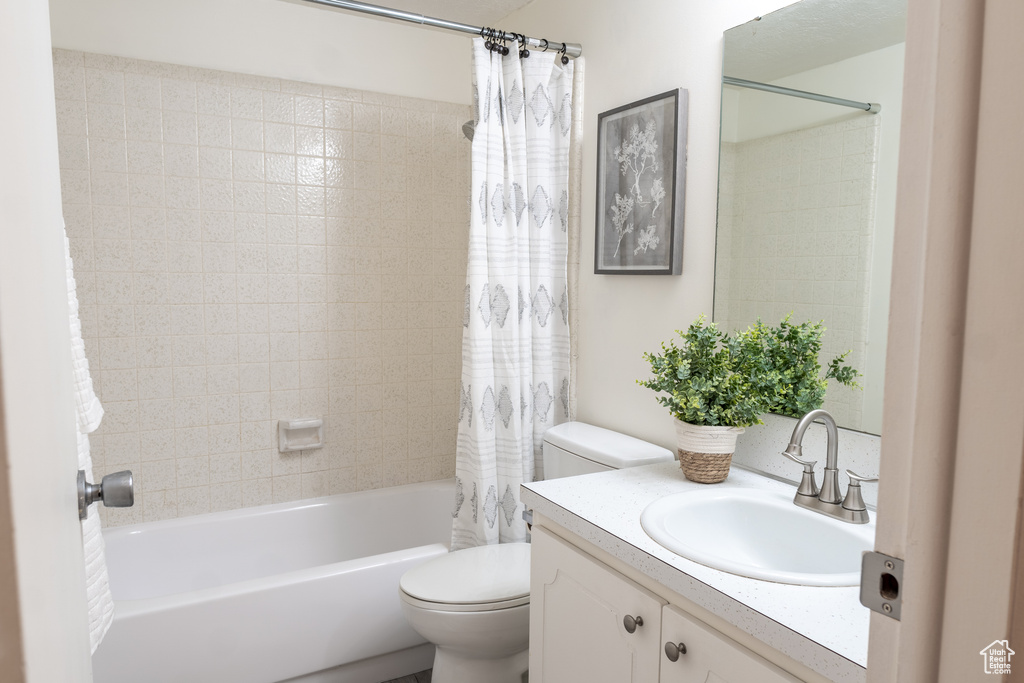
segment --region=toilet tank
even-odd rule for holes
[[[627,435],[580,422],[567,422],[551,428],[544,434],[542,448],[545,479],[550,479],[651,464],[673,460],[673,455],[669,450]]]

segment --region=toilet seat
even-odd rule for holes
[[[475,612],[494,611],[528,605],[530,601],[528,596],[502,601],[478,603],[444,603],[421,600],[413,597],[401,590],[402,600],[412,606],[431,611],[462,612]]]
[[[529,589],[530,545],[526,542],[475,547],[453,552],[425,563],[405,573],[400,580],[401,597],[410,604],[425,609],[448,611],[471,612],[506,609],[529,603]]]

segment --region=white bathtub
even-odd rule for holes
[[[434,650],[407,625],[400,611],[397,582],[405,570],[448,551],[454,483],[444,480],[104,530],[115,611],[114,623],[93,658],[95,683],[271,683],[299,677],[304,681],[371,683],[429,668]]]

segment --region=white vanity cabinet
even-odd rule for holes
[[[796,683],[797,679],[674,606],[670,605],[663,608],[662,625],[662,641],[666,643],[685,646],[685,653],[679,653],[676,662],[671,661],[663,648],[661,654],[661,683],[705,683],[710,680],[719,683]]]
[[[751,683],[794,683],[797,679],[589,555],[541,527],[534,526],[532,536],[530,656],[530,683],[659,683]],[[685,645],[686,652],[672,663],[664,650],[666,642]]]
[[[530,641],[530,683],[571,683],[578,680],[593,683],[658,683],[661,619],[665,601],[541,528],[535,527],[532,535]],[[627,632],[627,618],[633,631]]]

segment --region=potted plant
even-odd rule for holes
[[[718,483],[727,477],[737,438],[747,426],[761,423],[760,415],[767,409],[767,402],[741,370],[741,351],[749,345],[748,332],[741,332],[733,337],[721,332],[714,323],[706,324],[702,314],[685,332],[677,331],[684,343],[678,347],[674,341],[662,343],[662,354],[645,353],[644,357],[651,365],[654,378],[637,381],[641,385],[661,393],[657,400],[669,409],[675,419],[679,460],[686,478],[701,483]]]
[[[822,323],[791,324],[789,315],[776,327],[765,325],[759,320],[749,328],[730,335],[721,331],[701,315],[685,332],[677,331],[684,343],[678,347],[674,340],[662,345],[662,354],[644,354],[652,369],[653,379],[637,380],[640,385],[661,393],[657,400],[669,409],[675,420],[680,465],[687,479],[701,483],[718,483],[727,477],[738,436],[749,426],[762,423],[761,415],[768,411],[798,417],[821,406],[830,378],[854,387],[859,373],[845,363],[847,353],[830,360],[827,372],[822,377],[819,355],[824,327]]]

